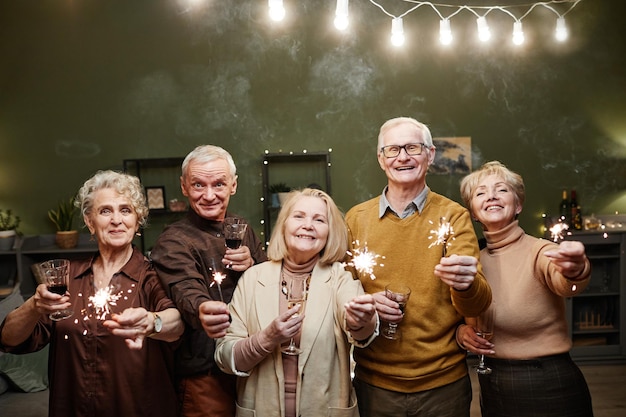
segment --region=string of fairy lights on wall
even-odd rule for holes
[[[368,0],[371,4],[377,7],[391,19],[391,27],[390,40],[393,45],[398,47],[403,45],[405,41],[404,30],[404,18],[424,7],[433,11],[437,14],[440,20],[439,31],[439,39],[442,45],[452,45],[454,38],[450,20],[463,12],[473,14],[476,19],[477,31],[477,39],[481,42],[488,42],[491,38],[491,33],[488,22],[494,15],[499,14],[512,19],[513,23],[511,39],[513,44],[517,46],[522,45],[525,40],[522,21],[534,10],[538,8],[545,8],[554,13],[556,18],[554,34],[556,41],[565,42],[568,37],[568,29],[566,24],[565,17],[581,0],[559,0],[513,5],[479,6],[457,5],[407,0],[397,0],[410,6],[408,10],[399,15],[395,15],[389,12],[380,4],[373,0]],[[343,31],[348,30],[350,21],[349,8],[349,0],[337,0],[335,12],[334,24],[337,30]],[[277,22],[282,21],[287,14],[282,0],[268,0],[270,18]]]

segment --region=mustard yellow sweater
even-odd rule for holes
[[[430,190],[423,211],[402,219],[388,212],[382,218],[378,217],[380,196],[353,207],[347,214],[346,219],[353,243],[358,240],[361,247],[366,244],[369,250],[385,257],[379,261],[385,265],[374,269],[376,279],[372,280],[369,275],[358,276],[366,292],[371,293],[383,291],[386,284],[392,281],[402,281],[412,289],[403,320],[400,324],[403,337],[398,341],[392,341],[380,336],[366,348],[354,349],[357,363],[356,377],[374,386],[399,392],[419,392],[442,386],[458,380],[467,374],[466,353],[457,346],[455,335],[457,325],[462,322],[464,316],[476,316],[490,304],[491,292],[479,265],[479,271],[472,286],[467,291],[455,291],[434,275],[434,270],[442,255],[442,245],[429,247],[436,238],[431,231],[439,229],[439,218],[444,216],[453,228],[454,234],[447,251],[447,256],[454,254],[479,257],[478,245],[469,214],[461,205]]]

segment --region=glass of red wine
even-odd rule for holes
[[[41,263],[40,268],[45,278],[48,291],[61,295],[65,295],[67,291],[69,282],[69,277],[70,261],[67,259],[53,259]],[[57,321],[71,317],[73,314],[73,310],[68,308],[50,313],[50,319]]]
[[[240,247],[248,226],[243,219],[230,217],[226,217],[224,221],[224,234],[226,242],[226,246],[232,249],[236,249]]]

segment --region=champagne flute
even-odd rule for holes
[[[288,302],[288,309],[292,308],[297,305],[300,305],[300,310],[293,316],[297,316],[304,313],[308,292],[308,277],[298,277],[292,279],[289,285],[287,298]],[[296,346],[294,338],[292,337],[288,346],[281,349],[284,354],[291,355],[298,355],[301,353],[301,349]]]
[[[408,286],[395,283],[385,286],[385,294],[387,298],[398,303],[399,307],[403,314],[404,314],[408,300],[411,294],[411,290]],[[383,328],[382,333],[385,338],[393,340],[399,339],[400,335],[400,330],[398,327],[398,323],[386,322]]]
[[[495,307],[493,302],[490,307],[479,316],[477,322],[477,335],[483,338],[488,341],[492,339],[494,330],[495,311]],[[475,368],[475,370],[478,374],[485,375],[491,374],[492,369],[486,366],[484,362],[484,354],[480,354],[479,364]]]

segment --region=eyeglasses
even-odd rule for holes
[[[411,156],[420,155],[425,147],[426,148],[428,147],[422,143],[411,143],[402,146],[396,145],[391,145],[382,147],[381,151],[385,157],[390,158],[396,158],[400,153],[403,148],[407,154]]]

